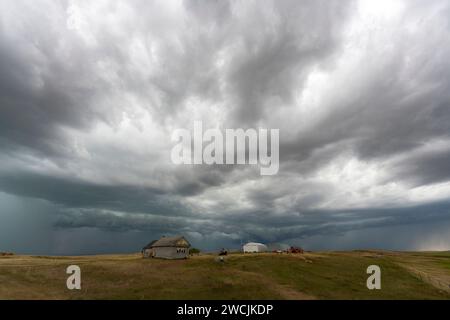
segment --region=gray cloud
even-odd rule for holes
[[[0,3],[0,191],[5,193],[0,202],[0,219],[12,225],[10,208],[18,218],[31,214],[31,203],[39,202],[48,233],[46,245],[34,249],[59,253],[113,252],[117,242],[124,244],[116,249],[127,251],[163,234],[186,234],[196,245],[211,249],[222,246],[238,246],[241,241],[290,242],[326,248],[318,242],[341,238],[342,247],[358,247],[358,236],[368,245],[390,246],[377,240],[377,235],[393,230],[414,230],[413,234],[391,245],[396,248],[406,244],[407,239],[425,239],[418,226],[426,225],[428,235],[438,223],[448,224],[448,198],[450,194],[450,85],[449,4],[441,0],[426,5],[419,1],[306,1],[220,2],[185,1],[179,4],[154,1],[51,2],[36,4],[25,1]],[[191,128],[193,120],[203,120],[205,127],[236,128],[266,127],[280,129],[280,173],[274,177],[261,177],[255,167],[229,166],[175,166],[170,163],[171,133],[177,127]],[[364,238],[360,230],[367,230],[372,236]],[[89,246],[98,239],[103,245]],[[13,249],[26,246],[18,242]]]
[[[396,177],[398,178],[407,180],[414,186],[426,185],[436,183],[442,183],[448,181],[450,178],[450,162],[448,161],[450,158],[450,150],[446,149],[440,149],[425,153],[398,163],[393,171],[396,173]]]

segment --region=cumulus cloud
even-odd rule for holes
[[[387,247],[374,230],[405,229],[409,225],[416,225],[408,236],[411,244],[424,237],[417,225],[433,226],[449,220],[450,170],[450,48],[449,5],[445,0],[425,4],[421,1],[208,1],[64,1],[1,1],[0,14],[0,191],[11,195],[2,199],[0,221],[6,221],[10,197],[18,197],[25,203],[42,200],[48,208],[52,239],[65,239],[52,252],[84,252],[97,237],[104,244],[90,247],[93,252],[114,249],[116,240],[124,244],[119,250],[132,250],[142,243],[165,234],[186,234],[200,247],[238,246],[242,241],[289,242],[325,248],[319,241],[343,236],[342,247],[356,247],[362,230],[372,230],[364,244]],[[202,120],[205,128],[280,128],[280,170],[276,176],[260,176],[253,166],[209,165],[176,166],[170,162],[171,134],[177,128],[191,129],[195,120]],[[448,236],[428,241],[442,247]],[[33,214],[25,205],[18,214]],[[392,247],[402,246],[393,240]]]

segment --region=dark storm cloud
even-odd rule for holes
[[[281,1],[276,3],[274,10],[267,13],[264,6],[258,7],[251,24],[255,27],[244,40],[231,69],[229,82],[231,86],[236,105],[234,121],[253,124],[269,116],[274,103],[287,104],[292,102],[294,91],[301,89],[302,85],[311,69],[318,66],[325,67],[327,61],[336,51],[339,47],[339,41],[344,20],[352,7],[352,0],[344,3],[337,1],[309,1],[295,2]],[[267,15],[270,15],[271,20],[267,22]]]
[[[34,27],[29,34],[25,32],[16,37],[10,33],[9,26],[4,21],[0,29],[0,99],[1,110],[0,125],[0,138],[3,148],[13,148],[17,146],[24,146],[42,154],[58,154],[62,151],[60,145],[64,140],[57,128],[64,126],[85,128],[90,122],[107,115],[99,116],[92,104],[91,100],[97,92],[106,89],[99,86],[91,87],[92,81],[86,57],[86,52],[77,47],[77,39],[65,38],[71,47],[67,55],[63,56],[57,42],[62,40],[62,35],[57,32],[43,16],[34,16],[29,14],[25,4],[21,4],[24,9],[23,16],[15,15],[9,19],[18,19],[15,23],[26,22]]]
[[[450,47],[442,42],[450,33],[447,22],[449,11],[448,5],[439,5],[434,9],[428,8],[419,3],[414,2],[407,9],[400,23],[417,23],[418,32],[405,32],[397,24],[394,28],[374,33],[373,38],[379,37],[386,42],[374,41],[364,54],[361,69],[355,70],[347,82],[339,85],[349,93],[343,96],[330,91],[333,99],[327,103],[329,112],[317,122],[311,131],[301,132],[293,139],[282,141],[280,155],[285,161],[308,162],[304,172],[321,166],[309,162],[316,152],[324,153],[326,147],[326,156],[316,160],[322,163],[345,149],[354,152],[361,159],[371,161],[380,160],[413,150],[435,139],[448,139],[450,134],[450,107],[449,82],[450,66],[446,58],[450,53]],[[407,175],[396,175],[400,179],[413,179],[412,175],[421,175],[421,170],[410,170]],[[432,170],[434,166],[430,163],[427,169]],[[444,178],[447,170],[442,166]],[[429,36],[432,28],[433,37]],[[361,49],[355,46],[356,51]],[[379,30],[384,30],[380,25]]]
[[[445,182],[450,180],[450,149],[442,149],[433,151],[408,159],[406,159],[396,164],[396,166],[393,170],[397,179],[404,179],[414,186],[418,186]]]
[[[9,194],[0,206],[5,210],[8,197],[22,197],[23,201],[44,201],[51,209],[56,237],[63,240],[56,252],[86,252],[87,242],[75,240],[85,232],[90,240],[101,239],[108,246],[114,246],[114,234],[130,248],[136,242],[166,234],[187,234],[198,245],[207,242],[210,249],[221,244],[237,245],[242,241],[306,241],[315,237],[343,236],[359,230],[423,224],[434,225],[448,220],[450,187],[450,85],[449,4],[442,0],[426,5],[419,1],[306,1],[185,1],[180,4],[152,1],[47,2],[38,4],[22,1],[0,3],[0,190]],[[234,166],[173,166],[170,162],[170,136],[174,128],[191,126],[193,120],[204,120],[205,127],[238,128],[265,127],[280,128],[280,173],[275,177],[260,177],[254,168]],[[76,249],[71,248],[71,241],[77,242]],[[125,241],[127,232],[133,240]]]
[[[307,211],[300,213],[292,213],[274,217],[268,212],[244,212],[239,215],[219,215],[213,218],[189,216],[173,216],[142,214],[125,215],[115,212],[92,210],[67,210],[59,215],[55,225],[59,228],[72,228],[95,227],[103,230],[148,232],[150,234],[183,234],[196,233],[206,236],[219,230],[223,234],[232,235],[235,246],[242,240],[252,239],[256,241],[285,242],[294,239],[298,240],[307,239],[313,236],[343,235],[347,232],[354,230],[426,224],[442,222],[447,224],[450,220],[450,205],[447,201],[434,204],[395,208],[387,208],[335,211]]]
[[[423,223],[445,222],[450,220],[450,202],[441,202],[428,205],[424,205],[396,208],[387,208],[359,209],[340,211],[307,211],[300,214],[293,214],[280,217],[254,215],[252,219],[244,219],[239,222],[250,235],[252,238],[256,238],[267,241],[267,239],[274,242],[279,241],[281,242],[287,239],[304,239],[316,235],[328,235],[343,234],[351,230],[355,230],[386,227],[400,225],[419,225]],[[271,226],[269,228],[255,232],[253,227],[256,223],[257,219],[260,219],[260,224],[266,226]]]
[[[168,191],[155,189],[147,187],[143,187],[120,185],[101,185],[79,180],[62,178],[23,172],[15,172],[17,173],[0,175],[0,189],[6,192],[26,197],[42,199],[68,207],[81,208],[85,207],[90,208],[101,208],[126,212],[141,212],[158,213],[162,212],[167,215],[189,215],[186,208],[180,207],[175,198],[177,194]],[[183,185],[179,191],[183,195],[188,186]]]
[[[450,74],[450,65],[444,60],[446,55],[450,54],[450,48],[446,46],[440,46],[437,38],[435,42],[424,48],[416,49],[422,57],[420,68],[414,69],[415,73],[408,71],[409,66],[406,62],[413,43],[407,43],[399,45],[399,49],[391,63],[378,66],[377,75],[374,79],[370,79],[370,86],[359,87],[355,86],[358,91],[354,96],[346,96],[344,102],[337,100],[333,101],[333,108],[315,127],[314,131],[300,134],[295,140],[282,144],[280,154],[286,160],[302,161],[312,156],[313,152],[327,146],[338,145],[337,154],[343,146],[352,150],[361,158],[370,160],[386,158],[390,156],[414,149],[436,138],[448,138],[450,134],[450,96],[449,92],[450,82],[449,77],[443,78],[442,74]],[[418,170],[414,173],[420,174]],[[413,38],[409,41],[417,40]]]

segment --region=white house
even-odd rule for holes
[[[268,251],[268,250],[267,246],[261,243],[249,242],[243,246],[243,252],[246,253],[264,252]]]

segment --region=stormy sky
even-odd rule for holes
[[[193,245],[207,251],[223,247],[237,248],[246,241],[299,245],[309,249],[342,249],[375,248],[402,250],[449,250],[450,239],[450,2],[445,0],[423,1],[419,0],[185,1],[132,1],[0,0],[0,251],[47,254],[82,254],[137,251],[148,242],[163,235],[185,235]],[[258,166],[234,165],[176,165],[171,162],[172,132],[178,128],[192,128],[194,121],[203,121],[204,128],[280,128],[280,167],[277,175],[261,177]]]

